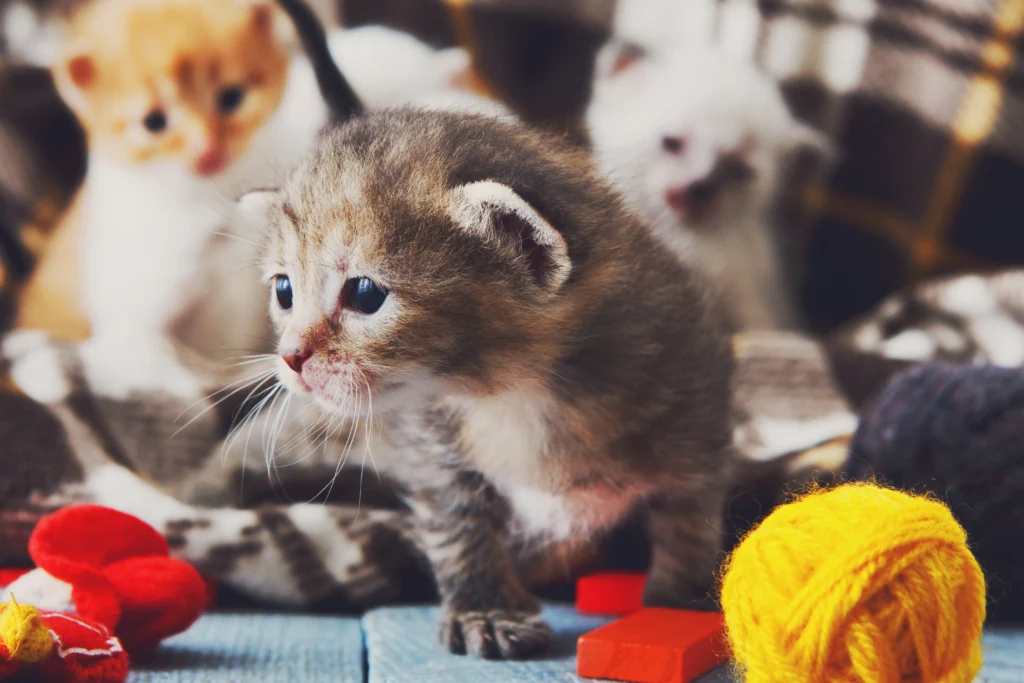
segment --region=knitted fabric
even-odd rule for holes
[[[877,479],[905,490],[933,493],[942,498],[965,528],[973,550],[985,572],[989,585],[989,619],[995,621],[1020,620],[1024,610],[1024,551],[1019,540],[1024,529],[1024,399],[1024,370],[989,366],[955,366],[930,363],[896,376],[863,412],[859,428],[851,444],[847,475],[858,480]]]

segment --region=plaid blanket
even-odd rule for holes
[[[790,263],[800,271],[798,284],[806,316],[816,330],[827,329],[873,307],[885,296],[938,274],[991,269],[1024,263],[1024,234],[1015,228],[1024,209],[1024,196],[1016,189],[1024,183],[1024,74],[1021,63],[1024,3],[1019,0],[871,0],[855,3],[829,3],[810,0],[760,0],[760,20],[749,21],[754,3],[722,3],[718,31],[722,40],[746,50],[780,80],[795,113],[832,134],[840,151],[835,167],[793,178],[794,214],[790,219],[798,246]]]

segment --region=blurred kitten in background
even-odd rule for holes
[[[0,0],[0,54],[10,63],[50,67],[58,55],[69,15],[90,0]],[[340,24],[340,0],[313,0],[309,3],[325,26],[332,27]]]
[[[378,25],[366,25],[351,29],[337,29],[328,33],[328,42],[332,56],[363,103],[370,109],[377,109],[411,105],[433,108],[466,110],[498,116],[509,115],[507,110],[497,102],[471,93],[471,61],[469,53],[461,47],[436,49],[408,33]],[[314,74],[305,56],[299,56],[293,65],[289,77],[289,95],[285,97],[280,116],[292,126],[304,130],[318,130],[327,119],[327,107],[319,95]]]
[[[7,62],[18,64],[27,64],[45,67],[52,63],[59,47],[63,25],[69,13],[86,0],[0,0],[0,53]]]
[[[95,0],[72,13],[51,68],[58,91],[80,121],[88,142],[88,165],[85,182],[22,297],[19,327],[51,327],[47,316],[58,316],[58,334],[92,332],[88,349],[113,381],[127,385],[166,382],[182,392],[194,392],[192,375],[180,365],[176,339],[208,356],[228,348],[249,348],[265,326],[248,293],[258,286],[239,265],[248,256],[243,242],[218,235],[236,195],[254,184],[270,183],[308,148],[275,113],[285,94],[290,61],[288,25],[272,4],[239,0]],[[213,264],[231,264],[229,273]]]
[[[737,329],[790,327],[795,322],[778,264],[771,215],[779,178],[791,154],[802,145],[821,147],[825,144],[818,134],[792,117],[775,82],[751,63],[740,60],[711,45],[701,44],[649,53],[627,44],[613,41],[598,56],[593,97],[587,116],[598,164],[646,220],[657,236],[680,256],[704,269],[719,284]]]
[[[88,140],[89,160],[85,183],[22,297],[19,327],[41,327],[61,336],[79,337],[92,333],[84,353],[94,353],[107,381],[133,386],[158,385],[193,393],[193,375],[180,363],[182,351],[195,351],[202,358],[224,358],[258,350],[264,343],[267,322],[262,284],[256,280],[253,236],[236,233],[245,227],[233,219],[234,198],[251,189],[275,184],[305,155],[328,114],[305,56],[293,57],[294,29],[275,4],[258,0],[95,0],[72,14],[52,69],[59,92],[81,122]],[[457,87],[464,81],[469,58],[453,50],[435,51],[408,35],[377,27],[334,32],[331,49],[368,106],[387,106]]]

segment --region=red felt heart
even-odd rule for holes
[[[57,575],[41,562],[53,557],[75,567],[101,568],[124,558],[156,555],[169,556],[169,548],[163,536],[152,527],[135,517],[106,507],[94,505],[80,505],[64,508],[43,518],[35,528],[29,542],[29,552],[36,564],[58,578],[69,580]]]
[[[166,540],[154,529],[135,517],[93,504],[65,508],[43,519],[35,529],[29,543],[30,555],[38,566],[56,578],[72,585],[72,601],[78,613],[108,627],[119,635],[125,647],[133,656],[146,655],[164,638],[187,628],[200,616],[209,598],[208,588],[196,570],[186,562],[170,558]]]
[[[207,603],[207,587],[192,566],[184,561],[163,557],[141,557],[123,560],[104,568],[104,575],[115,588],[121,599],[122,617],[116,629],[126,648],[137,658],[146,656],[166,637],[185,630],[199,618]]]

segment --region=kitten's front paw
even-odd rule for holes
[[[545,651],[549,645],[551,629],[539,614],[514,610],[460,611],[448,609],[443,613],[440,634],[442,645],[454,654],[468,654],[489,659],[513,659],[526,657]]]

